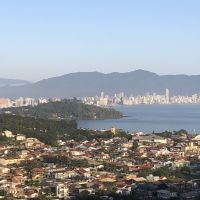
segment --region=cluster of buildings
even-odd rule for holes
[[[110,106],[118,104],[124,105],[128,105],[147,104],[195,104],[200,103],[200,95],[196,94],[195,94],[191,96],[170,96],[170,92],[167,88],[164,95],[156,94],[157,93],[149,94],[149,93],[143,96],[142,95],[134,96],[133,95],[127,96],[122,92],[113,96],[106,95],[102,92],[100,96],[90,97],[86,97],[82,98],[82,101],[87,104],[92,104],[100,106]]]
[[[39,104],[48,103],[50,101],[61,101],[61,99],[57,98],[47,99],[49,98],[42,98],[36,99],[28,97],[25,98],[21,97],[20,98],[13,100],[12,100],[8,98],[0,98],[0,109],[4,108],[15,107],[32,106],[37,106]]]
[[[113,134],[113,138],[99,138],[91,141],[85,140],[81,141],[67,140],[59,140],[57,146],[53,147],[45,144],[34,138],[28,138],[24,135],[5,131],[1,133],[1,137],[6,137],[8,142],[0,143],[0,198],[7,196],[13,197],[15,199],[32,199],[44,196],[49,199],[71,199],[85,195],[97,195],[103,199],[113,199],[109,196],[114,193],[120,195],[126,196],[134,194],[134,199],[169,199],[173,197],[181,199],[194,199],[200,197],[200,182],[198,178],[200,174],[200,164],[198,161],[200,158],[200,135],[194,136],[183,133],[169,137],[162,137],[153,134],[145,135],[142,133],[132,133],[130,141],[126,137],[118,136],[116,129],[112,129]],[[156,174],[159,169],[170,170],[170,173]],[[189,180],[178,176],[179,172],[185,177],[190,176]],[[66,162],[67,158],[75,162]],[[63,157],[66,160],[62,161]]]
[[[79,99],[84,103],[91,105],[104,106],[110,106],[118,104],[123,105],[127,105],[148,104],[196,104],[200,103],[200,95],[196,94],[195,94],[191,96],[170,96],[170,92],[167,88],[164,95],[154,93],[152,94],[147,93],[147,94],[143,96],[142,95],[134,96],[132,95],[128,96],[123,93],[123,92],[116,94],[113,96],[105,95],[102,91],[100,96],[77,98]],[[47,103],[50,101],[60,101],[63,99],[57,98],[50,98],[52,99],[45,98],[33,99],[35,98],[25,97],[27,98],[20,97],[20,98],[13,100],[12,100],[8,98],[0,98],[0,109],[3,108],[15,107],[30,106],[37,106],[38,104]]]

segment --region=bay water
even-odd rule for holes
[[[154,131],[157,132],[161,132],[166,130],[173,131],[184,129],[191,133],[200,133],[200,104],[188,104],[186,105],[143,105],[123,106],[114,106],[113,108],[122,112],[125,117],[118,119],[94,120],[82,120],[78,121],[79,128],[86,128],[98,130],[105,129],[109,129],[113,127],[119,128],[131,132],[138,131],[142,131],[146,133],[150,133]]]

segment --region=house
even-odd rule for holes
[[[151,142],[156,143],[167,144],[167,139],[154,134],[149,134],[151,135],[144,135],[132,138],[135,140],[137,140],[142,143],[142,142],[153,143]]]
[[[89,170],[85,169],[81,169],[77,170],[77,173],[82,176],[86,178],[90,178],[91,176],[91,174]]]
[[[137,177],[132,179],[134,180],[132,181],[137,182],[146,182],[146,179],[142,177]]]
[[[160,180],[159,176],[155,176],[151,174],[147,176],[146,179],[148,182],[156,182]]]
[[[132,148],[133,146],[133,141],[132,140],[126,143],[124,143],[123,142],[122,147],[127,148]]]
[[[2,167],[4,166],[0,167],[0,175],[3,174],[9,173],[10,171],[10,169],[6,167]]]
[[[19,157],[24,159],[25,158],[26,158],[29,153],[29,151],[25,150],[21,150],[23,151],[18,152]]]
[[[4,165],[19,164],[20,162],[24,160],[25,159],[18,158],[12,157],[14,158],[10,157],[11,158],[8,157],[6,158],[0,158],[0,164],[3,165]]]
[[[9,189],[9,193],[13,195],[14,198],[17,198],[24,197],[24,187],[21,185],[16,185],[13,183],[12,182]]]
[[[189,142],[189,144],[185,147],[185,151],[198,151],[199,147],[198,149],[198,146],[195,146],[194,143],[195,142]]]
[[[16,185],[21,185],[25,183],[25,178],[24,177],[20,175],[15,175],[17,176],[13,176],[12,180],[12,184],[13,183]]]
[[[156,155],[156,157],[165,155],[169,155],[170,153],[171,152],[166,149],[168,148],[164,148],[159,150],[158,150],[155,155]]]
[[[38,196],[38,191],[36,189],[30,188],[25,188],[24,192],[26,200],[27,199],[31,199],[39,197]]]
[[[70,171],[71,170],[67,170],[64,168],[56,168],[58,169],[47,170],[49,171],[45,172],[45,177],[47,178],[54,179],[58,179],[63,180],[67,178],[71,178],[75,177],[79,175],[78,173],[72,170]]]
[[[81,156],[85,154],[84,152],[80,151],[72,150],[71,153],[72,156]]]
[[[200,141],[200,135],[195,136],[193,139],[192,137],[192,141]]]
[[[99,155],[100,158],[104,160],[110,159],[110,158],[109,154],[101,153],[103,154]]]
[[[41,180],[43,178],[44,174],[44,169],[40,168],[34,168],[32,171],[32,180],[36,181],[37,180]]]
[[[183,167],[189,167],[190,165],[190,161],[189,161],[182,159],[180,160],[178,160],[174,161],[175,168],[176,167],[178,168]]]
[[[85,191],[87,191],[91,196],[91,194],[95,194],[95,190],[92,188],[81,188],[80,190],[79,188],[79,193],[81,193]]]
[[[7,137],[8,138],[14,138],[15,136],[16,135],[12,135],[14,134],[10,131],[7,130],[3,132],[2,135],[3,136]]]
[[[22,141],[26,140],[26,136],[22,134],[17,134],[16,137],[17,142],[18,141]]]
[[[67,198],[69,194],[69,190],[68,186],[64,183],[57,183],[56,188],[56,196],[59,198],[65,198],[66,199]]]
[[[24,143],[26,148],[39,148],[44,145],[44,144],[39,141],[38,139],[34,138],[27,138],[24,142],[26,143]]]
[[[125,180],[130,181],[130,180],[134,180],[137,176],[134,174],[128,174],[130,175],[126,175]]]
[[[111,131],[113,134],[114,135],[116,135],[119,130],[120,129],[118,129],[114,127],[113,128],[112,126]]]
[[[129,195],[131,194],[132,190],[132,188],[130,186],[126,185],[125,186],[121,188],[117,188],[117,189],[116,193],[124,195],[124,196]]]

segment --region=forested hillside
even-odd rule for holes
[[[14,114],[19,115],[25,117],[32,117],[46,119],[73,119],[77,120],[84,119],[105,119],[116,118],[120,118],[122,117],[122,113],[110,108],[102,108],[97,106],[84,104],[79,101],[75,100],[63,100],[60,102],[52,102],[45,104],[41,104],[35,107],[24,107],[14,108],[4,109],[3,112],[8,111],[12,112]]]
[[[7,114],[1,114],[0,117],[0,132],[7,130],[11,131],[15,134],[16,134],[20,133],[26,135],[28,137],[33,137],[38,139],[42,142],[49,145],[56,146],[57,144],[57,140],[62,139],[60,140],[67,140],[83,141],[87,140],[90,141],[94,139],[107,138],[112,138],[114,135],[109,130],[105,132],[90,130],[77,129],[77,124],[75,120],[52,120],[38,119],[30,117],[23,117],[15,115]],[[131,135],[129,135],[122,131],[119,131],[115,136],[121,137],[129,139],[131,138]],[[0,140],[6,138],[0,138]]]
[[[73,132],[77,129],[77,125],[76,121],[72,120],[71,121],[63,120],[55,121],[57,120],[52,120],[38,119],[30,117],[23,117],[15,115],[2,114],[1,116],[0,114],[0,132],[7,130],[11,131],[16,134],[21,133],[27,136],[28,137],[33,137],[38,139],[46,144],[54,145],[58,142],[56,141],[65,134],[69,132]]]

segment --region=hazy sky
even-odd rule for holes
[[[200,0],[107,0],[0,0],[0,76],[8,78],[21,78],[34,81],[40,79],[78,71],[93,71],[108,72],[117,71],[122,72],[131,71],[140,68],[152,71],[161,74],[175,74],[179,73],[194,74],[200,74]]]

